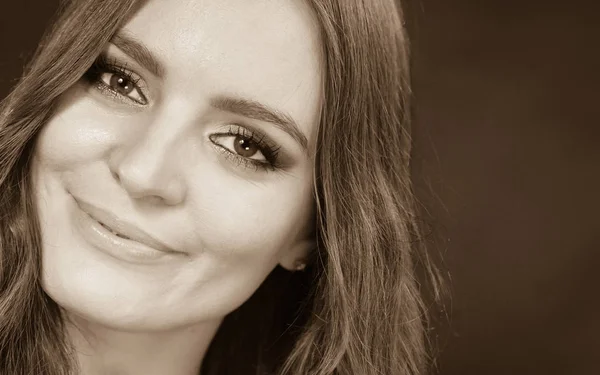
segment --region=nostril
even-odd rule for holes
[[[159,205],[172,205],[181,203],[185,196],[186,190],[180,174],[174,172],[170,165],[163,165],[163,161],[157,161],[154,163],[147,157],[143,163],[122,160],[110,166],[109,171],[116,184],[121,187],[130,198],[142,200],[148,203]]]
[[[112,176],[116,181],[120,183],[120,178],[118,174],[119,173],[117,173],[113,171],[111,171]]]

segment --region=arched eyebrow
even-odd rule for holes
[[[142,43],[136,40],[135,38],[124,31],[120,31],[111,39],[111,43],[113,44],[147,70],[158,78],[164,78],[165,72],[164,64]]]
[[[265,105],[250,99],[221,96],[211,100],[211,106],[221,110],[259,121],[268,122],[290,135],[300,145],[306,153],[308,149],[308,140],[292,117],[280,111],[270,108]]]
[[[260,103],[251,99],[223,96],[219,96],[211,100],[211,106],[218,109],[252,119],[259,121],[269,122],[288,134],[302,147],[305,152],[308,152],[308,140],[294,119],[289,115]],[[159,78],[164,78],[166,70],[164,65],[157,56],[142,43],[125,31],[121,30],[111,39],[111,43],[155,76]]]

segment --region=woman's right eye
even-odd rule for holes
[[[100,56],[88,71],[86,75],[87,80],[103,93],[117,99],[132,102],[138,105],[145,105],[149,103],[140,86],[140,83],[143,82],[142,78],[117,62],[110,61],[104,56]]]
[[[147,100],[136,83],[130,78],[117,73],[109,72],[100,75],[99,79],[99,83],[105,85],[108,89],[112,90],[117,94],[124,96],[140,104],[147,104]]]

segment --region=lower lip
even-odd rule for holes
[[[151,264],[170,260],[182,257],[184,253],[160,251],[138,242],[119,237],[104,227],[98,222],[77,206],[77,213],[75,217],[76,225],[83,237],[89,244],[116,259],[130,263],[137,264]]]

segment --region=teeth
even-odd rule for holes
[[[102,226],[110,232],[118,237],[125,239],[131,240],[130,239],[130,238],[126,236],[120,234],[116,232],[109,227],[104,224],[105,223],[99,222],[101,226]]]

